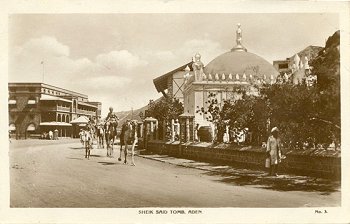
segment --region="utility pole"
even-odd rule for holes
[[[44,61],[41,61],[42,67],[42,81],[44,84]]]

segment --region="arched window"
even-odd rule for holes
[[[69,115],[66,115],[66,122],[69,123],[70,122]]]
[[[58,114],[57,121],[60,122],[61,122],[61,114]]]

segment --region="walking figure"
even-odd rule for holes
[[[277,176],[278,166],[281,161],[282,154],[281,149],[281,141],[279,137],[278,138],[279,132],[279,131],[277,127],[273,127],[271,131],[271,137],[270,135],[267,141],[267,148],[266,150],[268,158],[270,158],[270,166],[269,175],[272,176]]]

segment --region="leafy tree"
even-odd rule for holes
[[[155,102],[151,104],[148,110],[148,114],[153,117],[157,119],[159,121],[170,121],[171,119],[175,119],[184,112],[183,104],[177,99],[175,97],[174,99],[167,97],[169,98],[162,97],[160,100]]]
[[[183,105],[178,99],[174,98],[174,99],[167,97],[168,98],[162,97],[161,99],[156,101],[156,102],[151,103],[147,112],[148,116],[151,116],[157,119],[159,123],[158,128],[159,139],[164,139],[165,136],[169,137],[170,133],[169,131],[169,127],[171,119],[175,119],[179,117],[184,111],[184,109]],[[166,130],[163,129],[165,124]]]

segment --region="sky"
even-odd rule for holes
[[[282,60],[293,55],[310,45],[324,46],[326,39],[339,29],[339,19],[337,14],[322,14],[318,13],[308,14],[293,14],[289,13],[279,14],[200,14],[196,13],[186,14],[168,14],[12,14],[9,18],[9,82],[44,82],[52,85],[87,94],[90,101],[102,101],[102,114],[106,114],[110,106],[114,107],[115,111],[122,111],[139,108],[147,104],[150,99],[158,99],[162,93],[157,93],[152,80],[190,61],[198,51],[202,56],[202,60],[205,65],[219,55],[228,51],[235,45],[235,34],[237,23],[241,24],[243,35],[242,44],[251,52],[261,56],[271,63],[275,60]],[[40,61],[44,61],[44,80],[43,77],[43,67]]]

